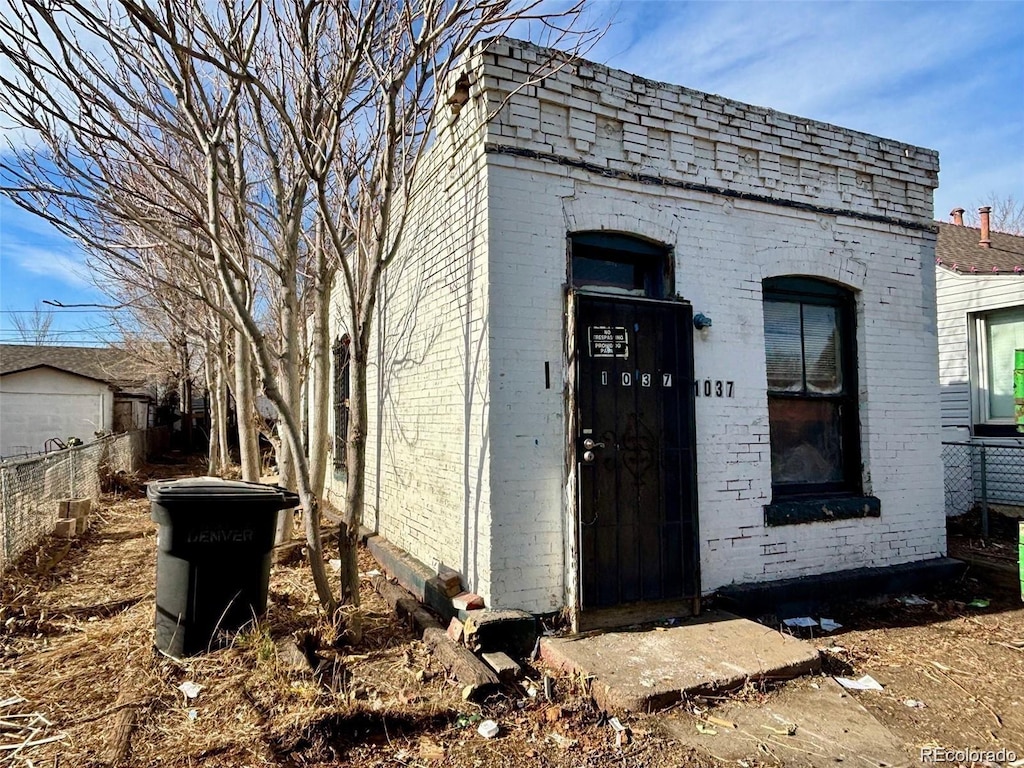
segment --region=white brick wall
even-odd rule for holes
[[[705,592],[726,584],[912,561],[944,553],[933,302],[928,280],[932,258],[920,256],[933,240],[931,233],[892,234],[887,226],[854,220],[832,222],[815,215],[741,201],[733,203],[687,191],[591,177],[568,185],[557,167],[548,181],[540,175],[548,164],[527,158],[492,157],[489,175],[493,293],[492,366],[505,385],[494,391],[494,413],[509,414],[494,434],[517,425],[515,452],[546,445],[544,465],[551,471],[545,489],[529,488],[530,472],[513,465],[492,476],[492,487],[510,492],[495,495],[494,519],[529,521],[532,531],[550,532],[543,543],[560,542],[562,520],[563,392],[531,390],[528,386],[561,339],[561,322],[535,335],[536,344],[525,350],[516,334],[516,319],[529,315],[551,317],[562,311],[566,230],[609,229],[630,232],[670,244],[675,250],[677,291],[715,321],[706,341],[695,335],[696,377],[735,381],[735,398],[697,398],[696,418],[702,585]],[[798,273],[839,281],[860,292],[859,359],[866,489],[882,500],[882,518],[765,528],[763,511],[771,486],[761,290],[764,277]],[[538,572],[549,562],[546,579],[555,593],[563,578],[561,559],[539,560],[534,550],[519,559]],[[496,565],[495,591],[515,603],[522,574],[517,569],[505,580]],[[499,266],[516,259],[520,286],[500,295]],[[516,508],[514,489],[525,488],[549,510]],[[510,537],[497,547],[511,563],[517,559],[515,525],[509,525]],[[534,292],[523,291],[524,253],[533,256]],[[527,207],[517,201],[524,178],[536,184]],[[497,406],[505,389],[517,394],[504,410]],[[506,339],[496,308],[511,319]],[[554,380],[562,379],[561,359],[555,358]],[[534,414],[525,423],[518,414]]]
[[[427,168],[426,192],[415,202],[401,257],[384,275],[370,358],[365,524],[431,566],[443,564],[455,568],[486,596],[490,573],[488,541],[490,528],[489,496],[488,287],[486,253],[487,217],[482,146],[469,147],[453,164],[451,146],[439,145]],[[343,332],[344,290],[339,280],[334,292],[335,336]],[[341,503],[345,473],[336,471],[328,481],[328,494],[335,503]]]
[[[674,248],[677,292],[715,322],[706,340],[695,335],[696,377],[735,381],[735,398],[697,398],[696,419],[702,589],[706,593],[724,584],[908,562],[945,553],[939,434],[931,199],[938,166],[934,152],[642,79],[589,63],[563,67],[537,85],[521,85],[544,51],[498,40],[474,60],[474,98],[461,114],[456,130],[469,131],[487,108],[498,113],[479,140],[456,150],[439,146],[441,174],[431,203],[409,245],[406,263],[390,275],[383,348],[381,431],[371,435],[371,459],[380,440],[379,528],[382,533],[429,564],[440,561],[461,569],[492,606],[548,611],[563,607],[567,596],[564,351],[566,233],[601,228],[651,238]],[[771,497],[761,287],[763,278],[788,274],[810,275],[840,282],[858,292],[858,336],[865,489],[881,499],[882,518],[765,528],[763,506]]]

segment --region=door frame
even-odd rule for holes
[[[643,607],[639,610],[614,608],[583,611],[581,604],[581,536],[577,438],[579,432],[577,390],[577,346],[576,319],[578,297],[585,297],[639,304],[669,305],[690,304],[682,297],[650,298],[591,289],[566,287],[565,292],[565,320],[563,354],[563,368],[565,381],[564,490],[565,495],[564,546],[564,602],[566,615],[573,633],[603,627],[622,626],[669,616],[696,615],[700,612],[701,583],[699,510],[697,489],[698,461],[696,451],[695,402],[693,396],[693,346],[690,347],[690,359],[684,362],[687,376],[679,376],[680,387],[686,386],[689,394],[684,400],[686,415],[692,425],[687,436],[692,458],[691,498],[693,521],[693,543],[689,550],[696,595],[679,600],[659,601],[627,605]]]

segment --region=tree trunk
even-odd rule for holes
[[[208,439],[208,466],[207,475],[214,476],[219,474],[222,458],[220,454],[220,440],[218,432],[220,422],[217,412],[219,408],[215,392],[217,378],[213,353],[212,349],[208,347],[206,352],[204,364],[207,383],[207,411],[210,417],[210,427]]]
[[[179,348],[179,368],[180,372],[179,391],[179,411],[182,422],[181,427],[181,435],[185,452],[191,452],[193,448],[192,437],[192,379],[187,341],[183,340]]]
[[[359,579],[357,557],[359,526],[362,521],[365,497],[366,448],[367,428],[367,352],[365,341],[368,334],[356,333],[352,335],[350,375],[350,406],[346,456],[347,482],[346,486],[344,523],[339,533],[339,545],[341,565],[341,600],[343,604],[359,605]]]
[[[295,410],[288,414],[282,414],[281,423],[282,442],[288,443],[290,453],[296,457],[296,472],[297,490],[303,510],[304,530],[310,567],[319,601],[332,619],[338,605],[330,586],[323,557],[319,497],[313,494],[309,479],[309,466],[304,453],[301,450],[301,431],[299,422],[294,418]]]
[[[251,348],[245,334],[240,330],[236,330],[234,336],[235,355],[234,360],[234,392],[236,408],[239,449],[239,459],[242,479],[248,481],[258,481],[261,473],[261,465],[255,419],[257,414],[254,389]]]
[[[299,352],[296,341],[299,337],[298,330],[298,298],[294,278],[294,272],[287,274],[279,293],[279,326],[281,348],[279,352],[277,379],[281,396],[291,414],[300,414],[301,394],[299,380]],[[301,443],[301,433],[296,435],[285,435],[290,428],[283,419],[284,414],[278,413],[280,444],[278,458],[279,482],[283,487],[293,490],[298,490],[300,472],[297,465],[304,455]],[[292,519],[290,511],[284,511],[279,515],[275,540],[278,545],[286,543],[292,538]],[[304,500],[303,507],[308,509]]]
[[[227,324],[221,319],[218,339],[217,354],[214,361],[216,388],[215,398],[217,405],[218,435],[220,462],[220,470],[217,474],[222,476],[231,461],[228,439],[229,397],[227,382],[228,360],[227,338],[226,334]]]
[[[333,272],[322,266],[318,272],[327,276],[323,281],[318,281],[312,329],[310,372],[307,384],[307,396],[309,432],[308,447],[312,489],[315,495],[322,498],[327,470],[330,423],[330,392],[332,368],[329,318],[330,312],[330,294]],[[321,251],[320,259],[324,259]]]

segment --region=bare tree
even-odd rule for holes
[[[1024,235],[1024,200],[1019,200],[1012,194],[1002,196],[992,193],[964,214],[965,223],[969,226],[976,227],[980,226],[978,208],[986,206],[991,208],[990,217],[990,225],[992,230],[1009,234]]]
[[[94,283],[103,291],[118,300],[119,312],[112,314],[112,322],[125,340],[141,332],[150,338],[165,339],[181,375],[194,379],[186,358],[190,347],[202,350],[202,378],[211,394],[208,473],[223,475],[230,461],[229,446],[228,407],[220,403],[230,389],[236,404],[237,428],[243,480],[258,480],[260,470],[254,419],[246,413],[254,410],[251,359],[238,353],[237,339],[226,333],[224,296],[211,269],[200,259],[181,259],[175,250],[156,245],[144,246],[145,238],[141,236],[135,248],[125,248],[115,257],[104,251],[97,251],[89,261]],[[124,243],[131,243],[132,227],[121,227],[119,234]],[[183,415],[187,419],[189,398],[183,391],[179,399]],[[135,346],[135,353],[145,356],[154,345]],[[252,445],[247,463],[246,447]],[[128,259],[124,253],[130,250],[133,255]],[[219,305],[223,311],[213,311]]]
[[[41,310],[37,307],[30,312],[23,313],[19,312],[11,312],[11,320],[19,338],[25,343],[37,345],[54,344],[57,338],[50,331],[53,320],[53,310]]]
[[[335,93],[331,111],[352,114],[353,120],[340,123],[303,158],[314,185],[316,203],[344,291],[342,314],[350,340],[349,418],[346,451],[345,521],[340,535],[342,598],[347,602],[358,603],[357,538],[364,511],[368,409],[367,374],[373,320],[383,275],[402,250],[407,223],[436,168],[428,170],[425,160],[446,115],[446,90],[461,84],[459,68],[471,45],[486,34],[503,32],[512,24],[534,20],[551,33],[548,43],[569,42],[574,50],[586,39],[587,32],[575,28],[584,3],[571,3],[554,13],[546,12],[541,2],[476,2],[460,1],[419,4],[395,0],[358,6],[361,13],[351,13],[350,24],[355,31],[353,54],[365,65],[365,89]],[[360,127],[353,134],[349,121]],[[326,412],[326,400],[317,409]],[[340,162],[340,173],[331,171]],[[315,390],[326,394],[326,385]]]
[[[348,479],[341,545],[341,601],[358,604],[357,535],[364,508],[368,353],[375,307],[383,274],[401,250],[408,216],[424,183],[424,160],[437,129],[439,94],[458,80],[460,62],[475,41],[516,24],[537,23],[550,35],[544,42],[584,39],[573,29],[584,0],[549,7],[541,0],[283,0],[220,0],[206,4],[152,3],[142,0],[74,1],[6,0],[9,11],[0,15],[0,72],[0,109],[39,138],[40,145],[0,159],[0,191],[109,260],[144,271],[143,255],[155,248],[192,265],[188,274],[209,274],[216,287],[200,282],[182,287],[170,271],[159,278],[199,298],[219,320],[211,345],[233,334],[237,361],[250,352],[263,389],[276,406],[281,427],[281,480],[296,487],[302,502],[307,547],[319,601],[332,614],[338,603],[326,579],[320,531],[320,494],[326,462],[323,424],[317,425],[310,455],[304,451],[300,418],[303,365],[311,359],[319,393],[326,394],[328,294],[336,273],[344,288],[343,316],[351,339],[351,415],[347,440]],[[268,330],[259,311],[272,305],[276,324]],[[306,310],[314,312],[313,338],[304,339]],[[268,289],[264,302],[256,300],[257,279]]]

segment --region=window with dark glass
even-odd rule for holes
[[[588,288],[654,298],[662,298],[671,294],[670,258],[667,247],[629,235],[604,232],[584,232],[570,234],[570,283],[575,288]]]
[[[773,499],[860,493],[860,457],[855,354],[854,302],[852,293],[836,285],[809,278],[775,278],[764,281],[764,315]]]
[[[338,339],[333,346],[333,391],[334,413],[334,468],[341,468],[346,466],[346,452],[349,417],[349,367],[350,355],[349,348],[350,340],[347,334]]]

